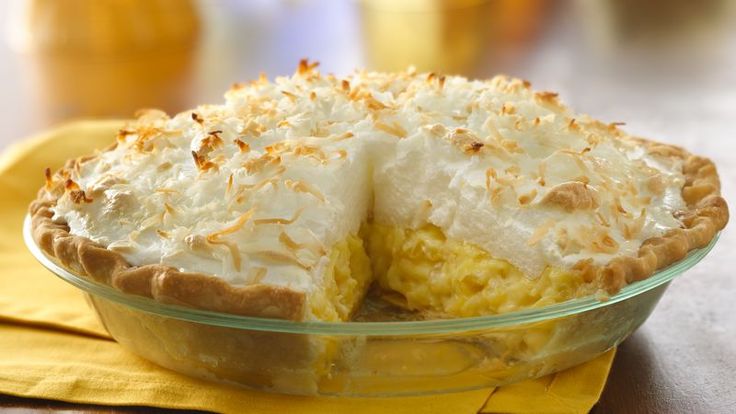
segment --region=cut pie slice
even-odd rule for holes
[[[596,293],[612,293],[684,257],[691,250],[706,245],[729,219],[714,164],[679,148],[628,136],[618,128],[569,111],[549,92],[533,92],[527,82],[501,76],[482,82],[410,71],[392,74],[359,72],[344,78],[320,75],[312,65],[303,61],[296,75],[270,82],[263,78],[228,91],[225,104],[204,106],[171,117],[150,110],[120,131],[113,146],[94,155],[74,160],[54,174],[47,170],[46,184],[31,207],[35,241],[49,254],[74,271],[125,291],[161,301],[234,314],[301,320],[348,321],[373,282],[409,308],[449,318],[489,314],[545,305]]]

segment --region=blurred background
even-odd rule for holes
[[[598,1],[490,0],[219,0],[14,0],[0,2],[3,41],[0,45],[0,148],[29,133],[69,119],[95,117],[130,117],[138,107],[158,107],[174,113],[200,103],[217,103],[231,83],[256,78],[261,71],[273,76],[292,73],[300,57],[321,61],[320,70],[341,75],[360,67],[382,70],[402,69],[412,64],[423,70],[487,78],[501,72],[529,79],[536,88],[557,90],[567,103],[609,121],[627,121],[634,132],[661,138],[673,134],[687,140],[708,136],[708,118],[734,114],[736,100],[736,27],[734,16],[736,2],[725,0],[602,0]],[[697,118],[697,131],[673,122]]]

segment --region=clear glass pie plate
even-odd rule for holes
[[[692,251],[687,257],[644,280],[627,286],[606,301],[591,296],[553,305],[497,315],[457,319],[383,322],[303,322],[238,316],[163,304],[148,298],[126,294],[66,270],[39,249],[30,237],[30,221],[27,217],[24,227],[24,238],[32,254],[51,272],[84,292],[110,335],[125,348],[164,367],[192,376],[279,393],[315,395],[370,396],[410,395],[458,391],[499,385],[542,376],[588,361],[622,342],[646,320],[673,279],[699,262],[714,246],[717,236],[704,248]]]

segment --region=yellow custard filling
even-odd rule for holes
[[[330,249],[329,263],[323,277],[323,288],[310,294],[310,310],[315,319],[329,321],[344,321],[349,319],[359,306],[371,283],[375,282],[390,301],[411,310],[428,312],[457,317],[467,317],[508,312],[558,303],[572,298],[595,293],[595,287],[585,282],[580,273],[561,269],[548,268],[536,278],[528,278],[506,260],[495,258],[487,251],[473,244],[447,238],[439,227],[428,224],[416,229],[403,228],[367,223],[362,228],[359,235],[351,235]]]
[[[363,245],[363,240],[356,235],[349,235],[346,239],[334,245],[330,251],[329,258],[329,263],[323,277],[323,288],[315,291],[310,295],[310,311],[317,320],[330,321],[348,320],[360,304],[372,280],[371,264]]]
[[[404,229],[376,224],[365,226],[364,232],[375,279],[382,290],[401,294],[408,309],[436,312],[458,317],[466,317],[507,312],[532,307],[537,307],[560,302],[588,293],[592,288],[584,283],[582,276],[575,272],[548,268],[536,279],[527,278],[509,262],[492,257],[487,251],[473,244],[446,238],[441,229],[430,224],[417,229]]]

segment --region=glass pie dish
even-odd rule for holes
[[[673,279],[699,262],[716,245],[717,235],[706,247],[692,251],[683,259],[645,279],[627,286],[610,298],[584,297],[553,305],[495,315],[456,319],[341,322],[304,322],[239,316],[164,304],[145,297],[127,294],[68,271],[42,252],[32,239],[29,217],[24,222],[24,239],[33,256],[55,275],[82,290],[110,335],[126,349],[161,366],[192,376],[271,392],[307,395],[360,396],[389,396],[452,392],[500,385],[547,375],[590,360],[622,342],[646,320]]]

